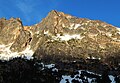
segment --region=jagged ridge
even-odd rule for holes
[[[1,28],[0,37],[0,44],[7,44],[12,43],[11,48],[10,46],[11,51],[15,52],[19,52],[23,51],[28,47],[30,47],[30,50],[32,50],[34,54],[34,56],[40,59],[45,59],[58,60],[58,59],[62,61],[65,60],[70,60],[76,58],[92,58],[105,59],[109,57],[115,57],[120,55],[120,32],[117,27],[111,25],[101,21],[97,20],[92,20],[88,19],[80,18],[75,17],[68,14],[64,14],[63,12],[58,12],[54,10],[50,12],[47,17],[42,20],[41,22],[32,26],[23,26],[21,21],[17,18],[18,19],[9,19],[11,20],[0,19],[0,30]]]

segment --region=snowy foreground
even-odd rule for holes
[[[18,53],[19,52],[11,52],[10,49],[11,44],[7,45],[0,45],[0,60],[9,60],[16,57],[25,57],[30,60],[30,59],[34,58],[33,57],[32,58],[33,52],[34,51],[30,50],[30,47],[26,48],[27,49],[23,51]],[[75,74],[74,77],[71,77],[71,75],[62,75],[62,79],[61,79],[60,83],[67,83],[65,82],[69,83],[72,83],[72,80],[76,80],[80,82],[81,83],[83,83],[83,80],[78,78],[79,77],[81,77],[81,73],[85,70],[78,70],[79,73]],[[52,69],[52,71],[57,71],[58,73],[58,69],[56,67],[55,69],[55,64],[45,65],[43,63],[44,66],[50,69],[51,67]],[[93,82],[96,78],[92,78],[84,76],[84,79],[89,83]],[[111,83],[117,83],[115,81],[115,77],[111,75],[109,75],[109,79],[111,80]],[[90,74],[96,75],[97,74],[88,71],[84,71]],[[102,75],[97,75],[100,76]]]
[[[66,79],[68,79],[69,82],[72,83],[72,81],[73,79],[78,80],[79,80],[80,83],[83,83],[81,79],[75,78],[78,76],[80,76],[80,74],[76,75],[75,75],[74,79],[73,77],[72,79],[70,75],[63,75],[62,77],[63,79],[59,82],[62,83],[66,83]],[[109,77],[111,81],[111,83],[116,83],[114,79],[115,79],[115,77],[111,75],[109,75]],[[93,79],[94,80],[96,78],[88,78],[88,82],[91,83]],[[81,73],[81,70],[79,70],[79,73]],[[88,71],[86,71],[89,73],[92,73]],[[86,77],[85,76],[85,78],[86,78]]]
[[[71,75],[62,75],[62,81],[61,79],[60,83],[68,83],[66,82],[71,83],[73,83],[72,80],[77,80],[81,83],[83,83],[83,81],[77,77],[79,76],[80,78],[81,73],[84,72],[84,71],[85,70],[78,70],[79,74],[78,72],[74,77],[71,77]],[[88,83],[95,83],[97,82],[92,82],[97,78],[90,78],[85,76],[84,78],[87,79]],[[115,81],[115,77],[111,75],[109,75],[109,79],[111,80],[111,83],[117,83]],[[53,67],[56,65],[53,64],[49,64],[51,65],[44,65],[49,68],[53,68],[53,72],[54,70],[59,71],[55,68]],[[86,72],[90,74],[92,74],[96,75],[101,76],[101,75],[96,74],[92,72],[86,71],[85,72]],[[86,83],[87,83],[87,82],[86,81]]]

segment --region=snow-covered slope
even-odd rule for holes
[[[26,57],[28,59],[32,59],[33,57],[32,56],[34,52],[31,50],[30,51],[30,46],[25,49],[24,51],[20,52],[12,52],[10,49],[10,48],[12,44],[13,43],[6,45],[2,44],[4,45],[0,45],[0,60],[7,60],[17,57],[24,57],[22,58]]]

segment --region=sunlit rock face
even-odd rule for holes
[[[67,60],[77,58],[89,58],[96,59],[94,58],[101,59],[105,59],[109,57],[112,57],[119,56],[120,52],[120,32],[118,28],[116,27],[101,21],[97,20],[93,20],[81,18],[79,18],[66,14],[62,13],[64,12],[51,11],[46,18],[44,18],[41,22],[41,23],[35,25],[36,27],[36,33],[34,34],[34,38],[37,37],[38,37],[37,41],[36,41],[39,46],[38,47],[34,54],[37,58],[47,58],[55,60]],[[35,36],[36,35],[38,36]]]
[[[3,19],[5,18],[0,19],[0,44],[3,45],[8,45],[11,43],[12,43],[9,48],[11,52],[15,52],[19,53],[24,51],[28,48],[32,51],[32,55],[34,52],[34,57],[38,58],[39,59],[57,60],[61,60],[61,61],[74,59],[85,58],[85,59],[88,58],[96,59],[94,58],[102,59],[106,59],[110,57],[120,56],[120,32],[119,28],[98,20],[92,20],[88,19],[80,18],[75,17],[68,14],[64,14],[63,12],[58,12],[54,10],[53,10],[39,23],[32,26],[23,26],[21,21],[17,17],[17,19],[12,18],[9,20]]]
[[[12,18],[8,20],[4,19],[6,18],[1,18],[0,21],[0,44],[7,44],[11,43],[16,40],[17,36],[18,37],[19,34],[20,36],[20,31],[23,29],[22,24],[19,18],[13,19],[15,18]]]

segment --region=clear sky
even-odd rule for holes
[[[105,22],[109,23],[115,26],[120,27],[120,0],[0,0],[0,18],[3,17],[7,18],[8,20],[11,17],[20,17],[24,25],[32,25],[37,23],[41,21],[42,19],[42,18],[46,17],[47,14],[52,10],[56,10],[64,12],[72,15],[77,17],[93,19],[94,20],[101,20]]]

